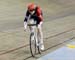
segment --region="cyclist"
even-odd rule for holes
[[[32,18],[35,22],[36,21],[38,33],[40,37],[40,49],[43,50],[44,50],[43,38],[42,27],[43,21],[43,17],[41,8],[33,3],[29,3],[31,4],[28,4],[26,14],[24,21],[24,28],[26,31],[27,27],[27,22],[28,20],[32,20]],[[31,29],[30,29],[31,31],[33,30]]]

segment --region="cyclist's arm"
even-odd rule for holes
[[[24,21],[25,22],[27,22],[28,18],[30,14],[28,10],[27,9],[26,15]]]
[[[38,7],[37,12],[38,18],[39,16],[40,21],[44,21],[43,20],[42,12],[40,7]]]
[[[24,27],[26,30],[27,26],[27,21],[29,17],[29,13],[30,14],[28,10],[27,9],[26,15],[24,21]]]

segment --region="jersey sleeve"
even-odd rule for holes
[[[37,14],[40,20],[42,21],[43,20],[42,11],[40,7],[38,7],[37,12]]]
[[[30,14],[28,10],[27,9],[26,15],[24,21],[25,22],[27,22],[29,15]]]

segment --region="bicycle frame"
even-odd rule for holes
[[[34,56],[36,53],[36,46],[38,49],[38,53],[40,53],[39,44],[39,42],[37,34],[37,28],[36,24],[28,24],[28,25],[30,29],[31,31],[32,29],[30,36],[30,48],[31,54],[34,58]],[[33,50],[32,46],[31,46],[33,41],[32,41],[32,35],[34,39],[33,39],[34,41],[35,39],[34,46],[35,44],[34,49],[35,51],[34,52],[31,50]],[[34,53],[35,52],[35,54]]]

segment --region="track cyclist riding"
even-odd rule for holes
[[[44,50],[43,37],[42,27],[43,21],[43,14],[41,8],[33,3],[29,3],[27,7],[26,15],[24,21],[24,28],[26,31],[27,27],[28,20],[30,20],[32,22],[33,19],[36,23],[38,33],[40,37],[40,42],[39,46],[40,44],[40,49],[43,50]],[[30,28],[30,31],[33,32],[33,29]]]

